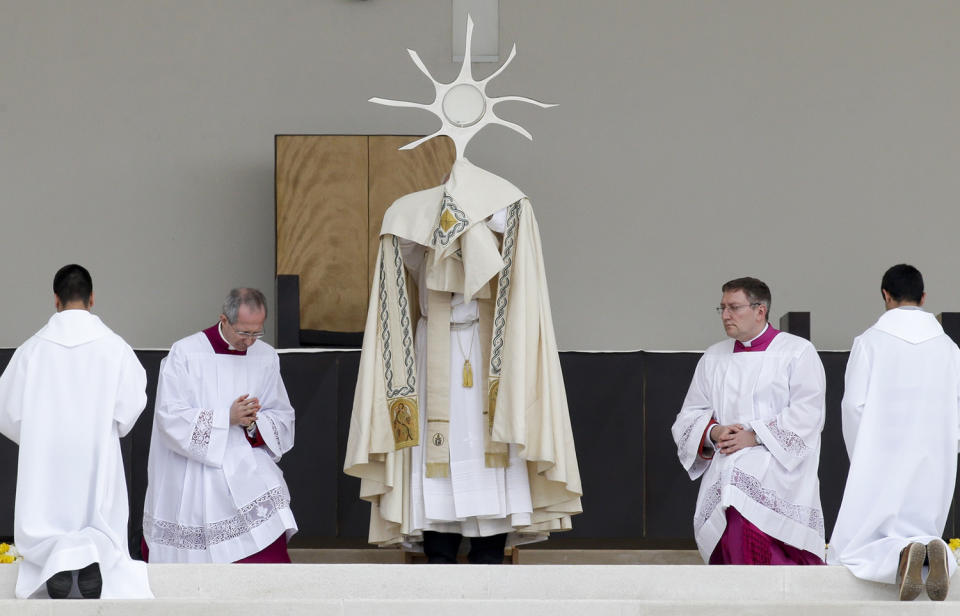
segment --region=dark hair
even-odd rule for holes
[[[771,293],[767,284],[760,280],[752,277],[743,277],[728,281],[722,287],[722,293],[733,292],[739,290],[743,291],[751,303],[760,303],[766,307],[766,312],[765,317],[769,322],[769,316],[772,299]]]
[[[222,312],[227,318],[229,324],[235,324],[238,318],[240,305],[245,305],[254,312],[258,312],[262,309],[266,316],[267,310],[267,303],[264,294],[259,290],[252,288],[234,288],[230,292],[225,300],[222,308]]]
[[[59,269],[55,275],[53,282],[53,290],[62,305],[75,301],[81,301],[85,307],[89,307],[91,295],[93,291],[92,278],[88,271],[83,267],[77,264],[69,264]]]
[[[894,301],[901,302],[905,301],[919,304],[923,297],[924,291],[924,284],[922,275],[918,269],[908,264],[898,264],[888,269],[882,278],[881,290],[887,292]]]

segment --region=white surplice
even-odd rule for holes
[[[960,351],[932,315],[919,309],[899,308],[885,312],[874,326],[855,339],[847,365],[842,406],[843,434],[851,465],[838,518],[829,544],[828,563],[846,565],[857,578],[895,584],[900,552],[908,543],[940,540],[954,493],[960,426]],[[948,557],[950,575],[956,571],[956,560]]]
[[[290,495],[277,461],[294,445],[294,413],[281,378],[278,355],[270,345],[258,340],[242,355],[216,353],[203,331],[176,342],[161,365],[148,466],[148,481],[143,526],[151,562],[234,562],[263,550],[283,534],[289,538],[298,530],[290,506]],[[243,393],[258,398],[261,405],[256,425],[267,446],[251,447],[243,427],[230,424],[230,405]]]
[[[144,562],[131,560],[127,546],[128,498],[119,438],[130,431],[146,404],[146,375],[131,347],[87,310],[66,310],[53,315],[46,326],[17,349],[0,380],[0,432],[19,445],[14,540],[22,555],[16,587],[16,597],[46,596],[44,582],[57,572],[77,570],[97,561],[103,580],[102,599],[152,598]]]
[[[450,389],[450,477],[426,478],[425,442],[429,432],[425,427],[428,408],[425,397],[421,402],[420,446],[411,449],[411,519],[413,529],[460,534],[469,537],[487,536],[509,532],[515,528],[531,524],[532,505],[527,467],[514,446],[509,446],[509,465],[505,468],[486,468],[483,431],[485,427],[482,396],[484,377],[478,328],[479,309],[476,300],[465,302],[462,293],[454,293],[451,298]],[[418,283],[421,320],[415,337],[417,368],[423,387],[427,387],[427,325],[428,313],[425,246],[404,240],[401,244],[406,266],[413,271]],[[500,210],[485,223],[494,231],[503,233],[506,221],[506,210]],[[474,387],[464,388],[462,378],[464,362],[468,355],[474,371]],[[528,533],[521,538],[515,535],[508,538],[509,544],[525,543],[546,537]]]
[[[711,346],[700,359],[682,408],[672,428],[680,460],[692,480],[702,476],[694,519],[695,536],[701,556],[707,563],[726,527],[725,508],[732,507],[766,534],[822,558],[824,551],[824,527],[817,475],[824,418],[825,374],[817,352],[809,341],[780,331],[764,351],[733,353],[735,340],[730,339]],[[729,455],[717,453],[709,460],[701,456],[701,440],[711,418],[723,425],[739,423],[753,429],[764,445],[746,448]]]

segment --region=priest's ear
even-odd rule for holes
[[[881,295],[885,305],[888,305],[892,303],[892,297],[888,291],[884,289],[881,289]]]

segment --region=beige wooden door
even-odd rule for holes
[[[434,139],[411,151],[398,151],[399,147],[418,138],[414,136],[277,135],[276,140],[276,274],[297,274],[300,278],[300,328],[344,332],[363,331],[382,219],[388,206],[400,196],[440,184],[452,165],[455,154],[452,142],[446,138]]]

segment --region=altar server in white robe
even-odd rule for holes
[[[818,477],[820,437],[824,421],[825,376],[819,357],[811,342],[773,328],[768,322],[771,295],[768,285],[754,278],[739,278],[723,285],[721,302],[717,309],[729,339],[709,347],[700,359],[686,397],[672,429],[680,460],[692,480],[702,477],[694,519],[695,537],[703,559],[711,564],[823,564],[824,528]]]
[[[941,538],[954,493],[960,432],[960,351],[932,314],[921,309],[925,299],[922,274],[913,266],[902,264],[890,268],[882,278],[881,289],[886,311],[875,324],[855,339],[847,365],[842,410],[843,432],[850,463],[842,504],[830,542],[827,562],[846,565],[856,577],[878,582],[898,583],[900,600],[913,600],[924,588],[922,572],[925,557],[930,567],[925,586],[931,600],[945,600],[950,578],[956,569],[956,561]]]
[[[219,323],[175,343],[161,365],[148,466],[148,483],[143,524],[145,555],[151,562],[290,563],[286,542],[298,530],[290,506],[290,495],[277,461],[293,447],[295,418],[281,377],[278,353],[261,340],[267,312],[265,296],[257,289],[241,288],[232,290],[225,301]]]
[[[86,269],[73,263],[60,269],[53,279],[56,312],[41,330],[17,349],[0,380],[0,432],[19,445],[14,531],[15,542],[22,555],[15,592],[18,598],[45,596],[122,599],[152,598],[145,565],[130,558],[127,540],[128,504],[126,483],[119,439],[130,431],[146,404],[146,374],[129,345],[90,312],[94,302],[92,279]]]

